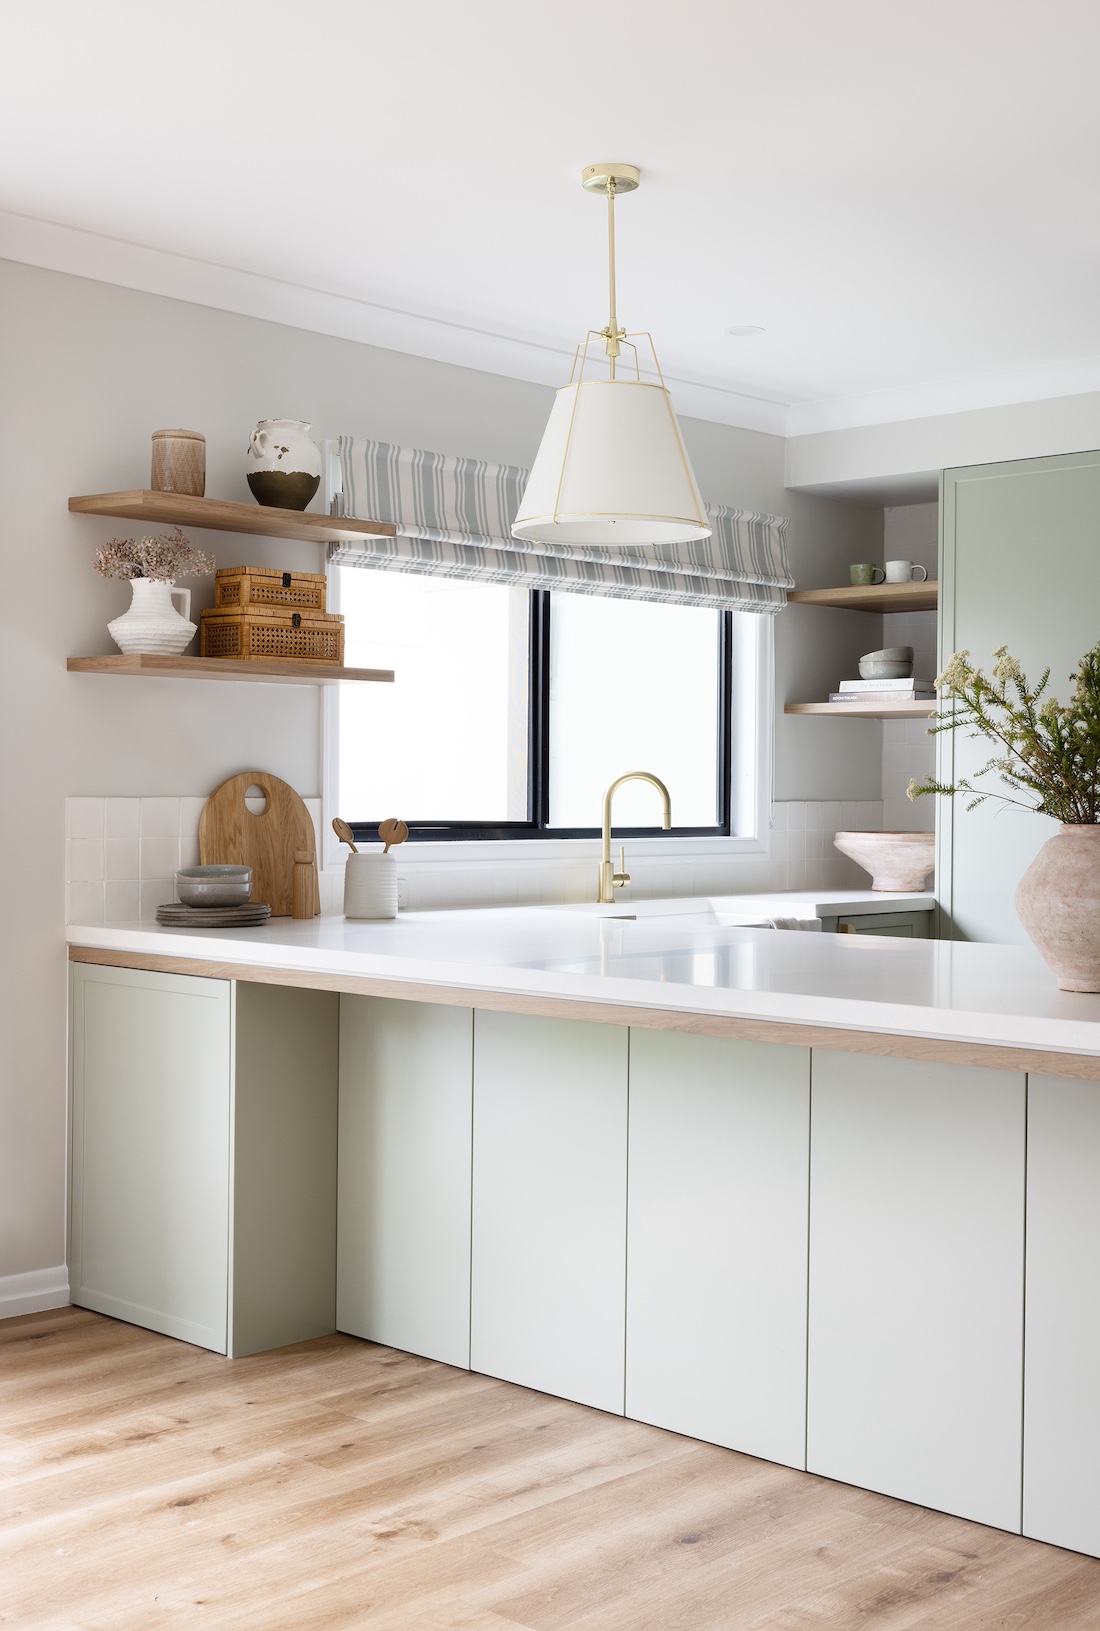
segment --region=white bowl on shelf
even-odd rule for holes
[[[934,870],[935,834],[930,832],[881,831],[859,832],[845,831],[834,834],[834,846],[853,859],[872,875],[872,890],[887,892],[923,892],[927,875]]]

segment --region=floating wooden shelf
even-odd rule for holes
[[[785,704],[783,713],[797,715],[823,715],[863,719],[929,718],[936,713],[938,705],[934,699],[927,701],[908,701],[892,703],[858,704],[819,702]]]
[[[394,524],[319,514],[149,490],[138,490],[71,497],[67,505],[71,512],[133,520],[149,524],[171,524],[295,540],[329,542],[351,541],[363,536],[395,536]]]
[[[346,682],[394,682],[394,671],[330,666],[289,661],[258,661],[144,654],[114,654],[83,658],[68,658],[67,667],[70,672],[133,676],[306,685],[329,685]]]
[[[863,611],[871,613],[890,613],[935,610],[938,605],[938,581],[918,582],[788,591],[788,600],[794,603]]]

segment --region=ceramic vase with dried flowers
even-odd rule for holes
[[[1061,990],[1100,992],[1100,643],[1084,655],[1071,678],[1075,689],[1065,706],[1047,693],[1049,668],[1033,687],[1005,646],[997,649],[991,679],[969,663],[969,651],[956,652],[935,684],[951,711],[939,713],[932,733],[963,728],[994,743],[994,753],[975,775],[996,777],[1012,794],[975,786],[966,777],[951,786],[933,780],[910,783],[909,796],[970,794],[969,810],[990,799],[1055,818],[1061,830],[1047,841],[1019,882],[1015,907],[1025,930],[1057,976]]]
[[[145,537],[141,540],[113,538],[96,550],[95,567],[105,578],[128,579],[132,588],[131,608],[108,624],[109,634],[124,654],[180,655],[195,636],[197,626],[190,621],[190,590],[175,587],[175,578],[200,576],[214,571],[214,558],[191,545],[177,526],[170,533]]]

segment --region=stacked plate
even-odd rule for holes
[[[156,921],[163,926],[219,928],[255,926],[266,922],[271,914],[270,904],[249,901],[238,905],[219,907],[195,907],[177,903],[170,903],[159,906],[156,913]]]

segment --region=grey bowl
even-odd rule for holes
[[[866,680],[911,678],[913,673],[913,661],[882,660],[877,658],[865,657],[860,660],[859,667],[860,676]]]
[[[864,660],[877,661],[914,661],[914,648],[910,646],[896,646],[898,647],[885,648],[872,652],[864,654]]]
[[[225,864],[181,868],[175,875],[176,893],[181,904],[196,907],[222,907],[242,904],[250,900],[252,884],[252,869],[246,866]]]

